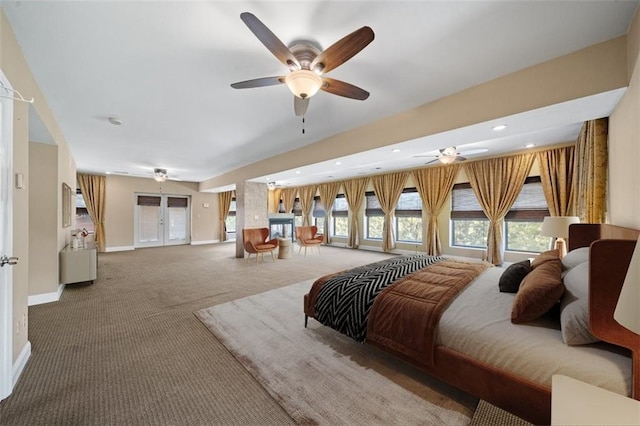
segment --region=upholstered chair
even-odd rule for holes
[[[304,246],[306,256],[307,247],[312,246],[317,246],[319,254],[320,252],[319,246],[323,241],[323,235],[317,233],[317,226],[299,226],[295,228],[296,236],[297,241],[300,247],[299,254]]]
[[[276,239],[267,240],[270,232],[268,228],[245,228],[242,230],[243,240],[243,244],[245,251],[249,253],[247,259],[251,258],[251,254],[256,254],[256,265],[258,262],[258,257],[259,253],[263,260],[264,258],[264,253],[268,252],[271,253],[272,260],[275,262],[275,258],[273,252],[278,246],[278,240]]]

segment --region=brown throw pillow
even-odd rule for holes
[[[550,261],[559,260],[559,253],[557,249],[541,252],[531,263],[531,268],[534,269],[546,262]]]
[[[499,288],[500,292],[517,293],[521,283],[524,278],[531,270],[530,262],[528,259],[520,262],[514,263],[511,265],[504,271],[499,280]]]
[[[512,323],[517,324],[533,321],[548,312],[560,299],[564,291],[564,286],[561,278],[562,268],[560,260],[548,260],[540,264],[527,275],[522,282],[513,303],[511,317]]]

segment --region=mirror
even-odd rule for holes
[[[71,188],[64,182],[62,185],[62,224],[63,228],[71,226],[71,215],[73,195]]]

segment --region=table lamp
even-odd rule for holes
[[[630,264],[626,274],[614,314],[614,318],[620,325],[637,334],[640,334],[640,244],[636,243]]]
[[[571,224],[580,222],[579,217],[573,216],[552,216],[550,217],[544,217],[541,231],[541,235],[556,238],[554,249],[555,247],[558,251],[561,259],[566,253],[566,244],[565,240],[568,236],[569,225]]]

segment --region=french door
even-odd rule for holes
[[[160,194],[135,194],[135,247],[153,247],[171,245],[188,244],[190,240],[190,200],[188,196]]]

